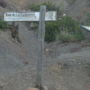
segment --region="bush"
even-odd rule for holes
[[[86,19],[80,23],[83,25],[90,26],[90,13],[86,13]]]
[[[79,22],[76,21],[71,18],[72,17],[64,16],[66,17],[61,17],[63,18],[59,20],[52,22],[54,21],[48,22],[46,22],[46,26],[45,39],[46,42],[51,42],[56,40],[67,41],[71,41],[82,40],[83,39],[83,35],[80,29],[80,25]],[[49,10],[54,11],[54,10],[58,12],[57,14],[59,18],[60,17],[60,13],[61,13],[60,7],[59,7],[54,4],[50,2],[45,2],[47,3],[43,3],[38,5],[32,4],[34,5],[30,5],[30,9],[33,11],[39,11],[40,10],[40,6],[42,5],[46,5],[47,9],[47,12]]]
[[[80,27],[80,26],[79,22],[76,21],[71,18],[71,17],[66,16],[64,17],[60,20],[59,19],[60,30],[62,31],[66,31],[70,33],[74,33],[81,32]]]
[[[45,41],[49,42],[57,40],[56,39],[56,35],[59,29],[59,25],[58,21],[54,21],[56,22],[46,22],[46,28],[45,37]]]
[[[67,32],[62,31],[59,35],[58,40],[59,40],[63,42],[71,42],[80,41],[84,38],[83,35],[78,33],[79,34],[71,34]],[[58,35],[57,34],[57,36],[58,36]]]
[[[67,17],[64,17],[60,20],[53,22],[47,22],[46,25],[46,34],[45,39],[47,42],[56,41],[54,40],[59,40],[63,42],[75,41],[79,41],[83,39],[84,39],[84,37],[82,33],[80,28],[80,24],[76,21],[74,20],[70,17],[66,16]]]
[[[4,21],[0,19],[0,29],[2,30],[3,29],[7,29],[8,27],[8,26],[7,22]]]
[[[87,16],[86,24],[89,25],[90,25],[90,13],[88,13]]]

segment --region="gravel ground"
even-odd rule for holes
[[[66,43],[62,44],[58,42],[53,43],[45,45],[45,58],[43,62],[43,70],[42,74],[43,80],[42,84],[45,86],[46,86],[50,89],[48,90],[90,90],[90,43],[83,41],[84,42],[70,43]],[[1,39],[0,37],[0,89],[3,90],[27,90],[28,87],[33,87],[35,86],[36,76],[36,67],[38,51],[37,44],[37,38],[35,33],[31,29],[31,31],[27,29],[24,24],[20,24],[20,32],[19,30],[20,36],[21,41],[22,39],[22,44],[18,44],[18,43],[10,39],[10,33],[8,32],[1,32],[0,35]]]

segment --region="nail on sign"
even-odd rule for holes
[[[8,12],[4,14],[4,21],[39,21],[39,18],[40,12],[32,12],[24,13],[12,12]],[[56,12],[54,11],[49,11],[51,12],[46,12],[45,19],[45,21],[55,21],[56,19]]]

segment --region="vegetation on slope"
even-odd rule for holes
[[[1,19],[0,20],[0,30],[4,30],[8,28],[8,26],[7,22],[6,22]]]
[[[58,17],[57,21],[51,22],[46,22],[46,30],[45,41],[47,42],[51,42],[57,40],[59,40],[63,42],[78,41],[82,40],[84,38],[80,28],[80,26],[79,22],[72,19],[71,17],[65,16],[60,19],[59,20],[60,14],[61,12],[59,7],[54,4],[50,2],[45,3],[40,4],[36,5],[38,4],[34,5],[36,4],[30,5],[30,9],[34,11],[39,11],[40,7],[40,5],[46,5],[47,6],[47,10],[50,10],[48,11],[53,10],[54,10],[58,12]]]
[[[82,40],[84,38],[80,28],[80,24],[76,21],[71,18],[71,17],[66,16],[61,19],[57,21],[53,22],[47,22],[46,25],[46,35],[45,39],[47,42],[56,41],[54,40],[59,40],[63,42],[78,41]]]
[[[90,25],[90,13],[87,14],[86,25]]]

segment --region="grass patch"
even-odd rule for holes
[[[71,34],[67,32],[62,31],[58,36],[57,34],[57,39],[61,41],[62,42],[74,42],[83,40],[84,37],[82,37],[84,36],[78,33],[76,34]]]
[[[4,21],[0,19],[0,30],[4,30],[8,28],[8,26],[7,22]]]
[[[63,42],[71,42],[74,41],[72,42],[76,41],[80,41],[84,39],[84,37],[80,28],[80,26],[79,22],[78,22],[74,20],[70,17],[66,16],[67,17],[64,17],[61,19],[54,22],[46,22],[46,32],[45,41],[47,42],[51,42],[57,40],[59,40]]]

